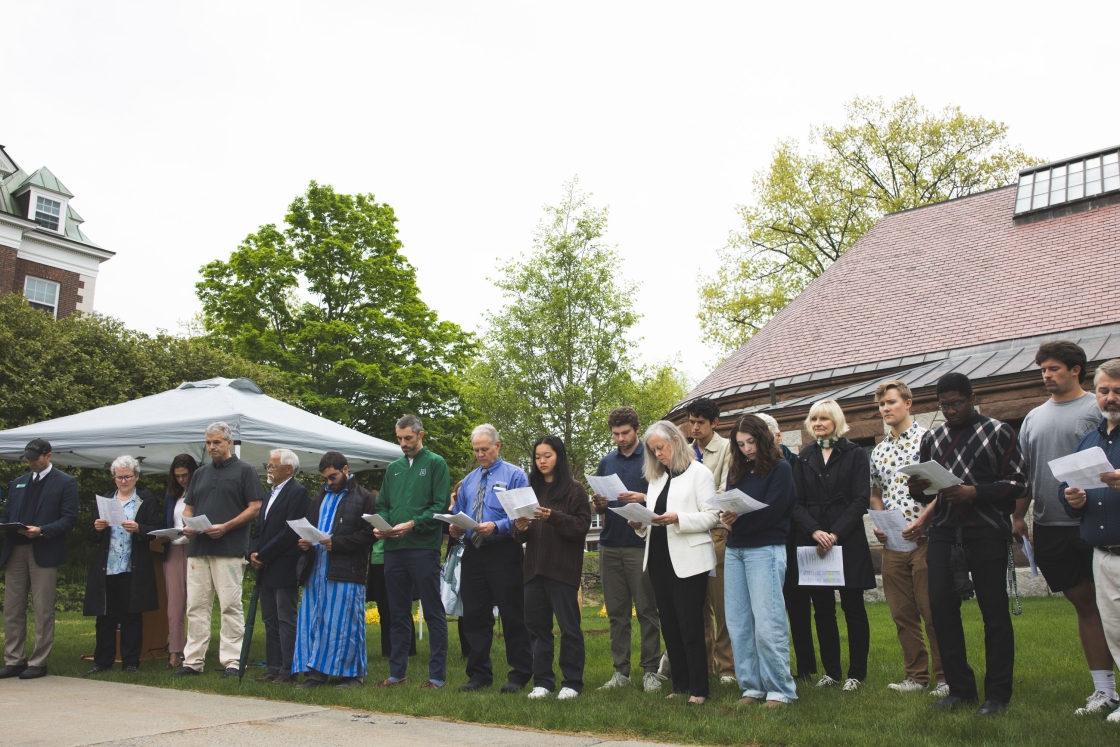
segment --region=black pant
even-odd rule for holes
[[[497,605],[502,621],[507,663],[510,667],[508,681],[521,685],[527,683],[532,673],[530,639],[525,620],[525,590],[522,571],[522,553],[520,544],[510,539],[476,547],[468,542],[462,558],[460,591],[464,608],[459,623],[460,632],[466,637],[468,648],[466,673],[472,682],[490,683],[494,679],[490,654],[494,633],[493,607]]]
[[[122,666],[139,666],[142,649],[143,625],[142,612],[129,612],[131,597],[131,572],[106,576],[105,585],[106,614],[97,616],[95,626],[95,643],[94,662],[98,667],[111,668],[115,660],[117,652],[117,631],[119,625],[120,635],[120,651]]]
[[[708,574],[704,573],[684,578],[677,577],[667,550],[662,555],[651,546],[648,561],[648,571],[658,610],[662,634],[669,659],[674,691],[680,693],[688,692],[692,696],[705,697],[709,696],[708,670],[704,631],[703,610],[707,592]]]
[[[368,571],[366,600],[374,602],[377,606],[379,618],[381,657],[389,658],[391,651],[391,627],[392,617],[388,600],[388,594],[385,582],[384,564],[370,564]],[[415,624],[410,616],[409,621],[412,627],[412,635],[409,656],[414,656],[416,652],[416,631]]]
[[[268,672],[272,674],[291,674],[293,654],[295,646],[299,592],[298,586],[282,587],[268,587],[263,585],[258,587],[262,620],[265,626],[266,650],[266,661]]]
[[[436,549],[402,549],[385,552],[384,570],[392,617],[390,665],[390,676],[398,680],[406,677],[413,590],[418,590],[429,632],[430,650],[428,676],[429,681],[441,683],[446,682],[446,659],[448,636],[446,616],[440,592],[441,567],[439,553]]]
[[[983,617],[986,655],[985,699],[1009,703],[1011,698],[1014,663],[1014,636],[1007,593],[1007,541],[1002,539],[966,539],[964,543],[977,601]],[[949,562],[953,542],[948,538],[931,537],[927,552],[930,604],[943,668],[951,694],[966,700],[978,700],[978,695],[974,673],[968,663],[964,632],[960,613],[961,599],[953,590],[953,573]]]
[[[791,632],[791,636],[796,662],[796,676],[811,675],[817,672],[811,617],[811,596],[798,585],[796,546],[787,544],[787,569],[785,582],[783,586],[783,595]]]
[[[826,675],[837,681],[842,679],[840,639],[836,616],[834,588],[828,587],[799,587],[802,595],[810,597],[813,607],[822,666]],[[847,628],[849,655],[848,677],[861,681],[866,680],[870,638],[869,624],[864,603],[864,591],[860,589],[840,588],[839,593]]]
[[[578,598],[578,588],[550,578],[537,576],[524,586],[525,612],[526,623],[532,639],[532,670],[535,687],[542,687],[551,692],[555,689],[555,675],[553,669],[554,647],[553,614],[560,629],[561,637],[559,663],[563,678],[561,686],[582,692],[585,661],[585,649]]]

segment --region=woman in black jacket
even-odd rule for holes
[[[870,467],[868,457],[861,447],[842,437],[847,428],[843,412],[834,400],[822,400],[813,404],[805,424],[816,440],[802,449],[794,468],[794,481],[797,497],[794,513],[797,546],[813,546],[822,555],[837,545],[843,555],[844,585],[839,591],[847,628],[849,647],[848,677],[843,683],[844,691],[856,691],[866,677],[870,634],[863,596],[864,589],[875,588],[875,577],[863,521],[870,502]],[[819,688],[841,684],[841,668],[839,633],[836,621],[834,587],[801,586],[797,593],[810,596],[814,608],[818,641],[825,674],[817,684]]]
[[[110,526],[108,521],[98,517],[88,531],[88,539],[99,545],[89,568],[83,614],[96,617],[96,638],[93,668],[86,672],[86,676],[110,670],[116,657],[118,625],[120,629],[120,652],[123,670],[127,673],[137,673],[142,649],[143,613],[159,609],[154,560],[149,546],[152,539],[148,532],[164,528],[159,504],[149,491],[135,488],[139,474],[139,462],[131,456],[121,456],[110,465],[118,489],[110,497],[120,503],[126,519],[121,526]]]

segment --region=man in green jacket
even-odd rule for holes
[[[424,431],[421,420],[413,415],[405,415],[396,422],[396,437],[405,456],[388,466],[378,500],[379,515],[393,528],[385,531],[375,530],[376,539],[384,539],[384,571],[392,623],[391,632],[390,677],[379,683],[378,687],[391,687],[405,683],[411,636],[411,614],[412,588],[418,589],[430,637],[429,679],[421,689],[439,689],[445,684],[448,632],[445,613],[440,593],[440,550],[443,538],[442,523],[433,517],[448,510],[450,495],[450,474],[444,459],[423,446]]]

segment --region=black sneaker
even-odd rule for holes
[[[182,677],[189,676],[194,676],[201,675],[202,672],[189,667],[184,665],[184,666],[175,672],[174,672],[172,676]]]
[[[129,665],[128,666],[124,666],[122,671],[126,674],[138,674],[139,670],[137,665]]]
[[[239,669],[236,667],[228,667],[222,672],[221,677],[223,679],[235,678],[239,676]]]
[[[110,671],[110,668],[106,667],[103,667],[99,665],[95,665],[93,668],[83,673],[82,677],[87,677],[99,674]]]

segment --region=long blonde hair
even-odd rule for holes
[[[667,469],[676,474],[683,473],[696,458],[679,427],[670,421],[662,420],[654,423],[646,429],[645,444],[645,457],[643,467],[643,475],[648,482],[652,482],[662,476]],[[660,463],[649,446],[649,439],[654,436],[662,438],[669,444],[671,456],[668,468]]]

